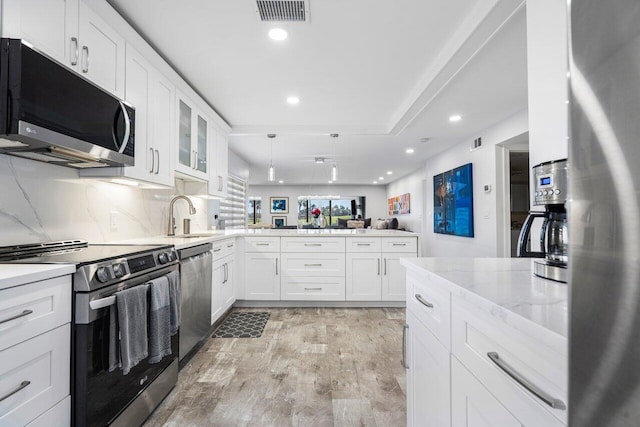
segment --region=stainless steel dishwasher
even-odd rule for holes
[[[180,262],[181,296],[181,319],[179,343],[179,360],[181,360],[193,349],[196,344],[206,336],[210,328],[211,310],[212,275],[212,243],[186,248],[178,251]]]

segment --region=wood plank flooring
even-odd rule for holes
[[[235,309],[235,311],[268,311],[272,314],[261,338],[209,338],[202,348],[181,371],[177,386],[145,423],[145,427],[164,426],[305,426],[406,426],[405,371],[401,365],[402,351],[402,331],[405,315],[405,308],[311,308],[263,309]]]

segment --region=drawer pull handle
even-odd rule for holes
[[[321,291],[322,289],[321,287],[318,287],[314,288],[303,288],[307,291]]]
[[[256,246],[269,246],[269,243],[256,243]]]
[[[26,309],[28,310],[23,310],[23,312],[17,315],[1,320],[0,319],[0,324],[2,324],[19,318],[27,316],[33,313],[33,312],[34,311]]]
[[[566,410],[566,404],[559,399],[554,398],[542,390],[516,371],[507,363],[502,360],[497,352],[488,352],[487,355],[491,361],[497,365],[500,369],[512,378],[531,393],[537,397],[549,406],[555,409]]]
[[[323,265],[320,263],[317,263],[313,264],[304,264],[305,267],[320,267]]]
[[[216,248],[218,249],[214,249],[213,252],[216,253],[214,252],[219,252],[223,249],[221,248]]]
[[[322,244],[320,243],[305,243],[304,246],[322,246]]]
[[[396,246],[406,246],[406,243],[394,243],[391,245]]]
[[[434,305],[426,300],[419,294],[415,294],[415,297],[420,303],[429,308],[434,308]]]
[[[409,364],[408,366],[406,358],[407,348],[407,332],[409,328],[409,324],[405,324],[403,327],[403,336],[402,357],[402,362],[401,360],[402,365],[405,369],[409,369]]]
[[[231,248],[235,245],[234,244],[231,244],[227,245],[227,248]]]
[[[21,384],[12,391],[7,394],[1,398],[0,397],[0,402],[4,401],[5,400],[30,385],[32,383],[29,381],[22,381]]]
[[[357,243],[357,246],[371,246],[371,244],[369,243]]]

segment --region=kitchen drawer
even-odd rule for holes
[[[245,244],[245,252],[280,252],[281,245],[281,241],[280,237],[266,237],[268,236],[260,237],[253,236],[244,238]]]
[[[235,239],[228,239],[220,241],[214,242],[213,241],[213,245],[212,249],[214,257],[214,261],[225,257],[229,255],[233,255],[235,252]]]
[[[418,274],[409,272],[407,276],[407,310],[413,313],[438,339],[449,351],[451,348],[451,294],[448,288],[444,284],[440,283],[441,279],[431,274]]]
[[[381,241],[382,245],[382,252],[397,252],[410,253],[417,254],[417,237],[383,237]]]
[[[553,408],[511,376],[504,369],[515,372],[527,381],[530,386],[547,394],[550,398],[558,399],[558,406],[565,406],[568,402],[567,374],[568,370],[568,354],[552,348],[537,338],[526,334],[505,323],[503,319],[482,310],[460,298],[454,296],[452,319],[452,352],[489,390],[506,407],[525,425],[557,425],[559,420],[563,425],[567,423],[567,408]],[[509,365],[502,370],[488,354],[497,354],[501,361]]]
[[[70,324],[62,326],[0,352],[0,398],[10,394],[22,385],[26,386],[0,402],[0,425],[25,425],[33,420],[70,394]]]
[[[312,276],[345,277],[345,253],[320,253],[316,254],[308,253],[282,253],[282,276]]]
[[[29,284],[0,290],[0,351],[71,321],[71,275],[35,282]]]
[[[288,277],[282,277],[281,288],[281,300],[288,300],[311,301],[345,301],[345,277],[306,277],[308,276],[294,277],[290,276]]]
[[[71,419],[70,396],[67,397],[34,420],[25,427],[40,427],[63,426],[71,426]]]
[[[345,237],[327,237],[319,236],[317,237],[282,237],[282,252],[295,252],[293,253],[306,252],[316,253],[325,252],[345,252]]]
[[[378,237],[346,237],[346,252],[381,252],[381,239]]]

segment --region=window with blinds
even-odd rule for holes
[[[238,178],[229,175],[228,179],[227,194],[227,198],[220,202],[220,210],[219,219],[225,219],[225,229],[242,229],[246,228],[247,213],[246,208],[247,204],[246,199],[246,183]]]

